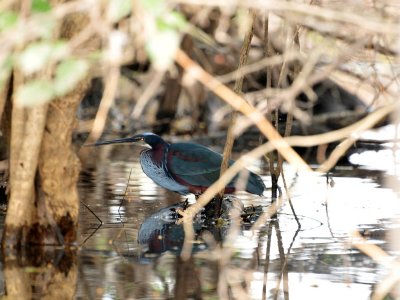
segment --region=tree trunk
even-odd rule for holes
[[[2,246],[3,250],[19,249],[23,246],[31,244],[44,245],[52,244],[63,245],[74,243],[76,238],[79,210],[79,200],[77,188],[77,184],[80,168],[80,163],[71,146],[72,132],[75,124],[77,108],[89,84],[89,80],[85,79],[69,94],[48,104],[40,105],[33,108],[22,108],[13,98],[11,120],[9,204],[3,233]],[[87,16],[81,13],[71,13],[65,17],[59,28],[59,38],[70,39],[84,28],[88,22]],[[19,71],[14,70],[13,91],[17,91],[19,86],[28,80]],[[93,38],[85,46],[92,49],[98,46]],[[45,78],[47,74],[42,74],[41,78]]]
[[[89,84],[89,80],[85,79],[70,94],[51,102],[30,108],[22,107],[18,104],[14,93],[22,83],[33,78],[26,78],[19,70],[15,68],[8,92],[7,102],[0,101],[0,110],[6,102],[7,118],[3,118],[3,127],[10,128],[9,154],[10,152],[9,167],[10,173],[8,206],[2,240],[3,263],[6,293],[11,299],[28,299],[38,297],[42,299],[74,299],[77,274],[76,247],[67,247],[76,241],[79,210],[79,201],[77,184],[80,168],[80,163],[72,147],[72,132],[75,124],[77,108]],[[60,23],[59,37],[68,40],[86,26],[88,18],[81,13],[71,13]],[[97,47],[94,40],[89,40],[86,46]],[[34,75],[46,79],[47,73]],[[47,245],[60,245],[65,247],[48,247]],[[36,272],[26,272],[32,267]]]
[[[26,108],[22,107],[16,103],[14,94],[12,107],[11,126],[10,154],[9,165],[10,172],[9,185],[9,198],[2,243],[3,248],[8,247],[14,248],[20,246],[24,239],[28,234],[34,215],[35,185],[35,178],[42,137],[46,120],[47,112],[47,105],[42,105],[32,108]],[[23,83],[24,79],[20,72],[16,71],[14,73],[13,90]]]
[[[39,220],[40,227],[36,229],[38,234],[49,226],[56,230],[57,235],[61,233],[61,236],[54,236],[54,238],[58,238],[58,242],[63,242],[69,244],[75,242],[79,210],[79,200],[77,188],[77,184],[80,168],[80,163],[71,145],[72,133],[74,126],[77,107],[83,95],[86,85],[81,86],[78,91],[62,99],[52,102],[49,108],[39,161],[40,188],[40,192],[38,196]],[[63,241],[59,240],[62,236]]]

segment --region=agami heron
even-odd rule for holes
[[[152,149],[146,149],[141,152],[140,159],[141,166],[145,174],[157,184],[166,189],[184,195],[192,193],[197,196],[202,193],[219,178],[222,159],[222,155],[204,146],[193,143],[168,143],[159,136],[153,133],[145,133],[135,135],[131,137],[104,141],[97,141],[94,146],[121,143],[129,143],[141,141],[149,145]],[[258,195],[262,195],[265,187],[261,177],[249,171],[245,188],[247,192]],[[236,189],[236,182],[239,176],[235,176],[225,188],[225,193],[232,194]],[[228,165],[232,165],[235,162],[231,159]]]

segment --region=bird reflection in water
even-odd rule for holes
[[[184,209],[185,203],[178,203],[162,209],[146,218],[144,222],[141,224],[138,235],[138,243],[143,246],[143,253],[160,254],[166,251],[171,251],[175,253],[180,253],[184,242],[185,236],[183,226],[179,220],[180,216],[178,212],[179,210]],[[193,223],[194,230],[198,235],[194,238],[197,240],[193,247],[193,252],[201,251],[206,249],[206,245],[198,236],[202,228],[202,221],[198,218],[196,218]]]

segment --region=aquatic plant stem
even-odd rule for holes
[[[277,191],[278,189],[276,172],[274,162],[274,156],[275,154],[273,150],[272,152],[266,154],[266,159],[268,163],[269,167],[270,174],[271,180],[271,201],[274,202],[277,197]],[[269,14],[268,12],[263,21],[264,29],[264,39],[263,43],[264,49],[264,57],[268,58],[272,56],[273,54],[269,46],[270,41],[269,40]],[[272,66],[268,66],[266,69],[266,90],[271,89],[273,84],[272,79]],[[273,122],[272,114],[274,110],[270,100],[267,96],[267,107],[268,107],[266,115],[269,122]],[[275,120],[274,125],[277,130],[278,126],[278,111],[276,108],[275,113]],[[283,65],[285,59],[283,59],[282,62]]]
[[[231,116],[230,123],[228,128],[226,141],[223,153],[223,159],[221,164],[220,175],[224,173],[228,167],[228,164],[231,157],[231,154],[235,138],[234,135],[234,128],[236,121],[237,115],[237,111],[232,111]],[[247,61],[253,35],[254,26],[255,26],[256,15],[254,12],[250,12],[251,20],[251,25],[244,38],[244,41],[240,53],[238,69],[245,65]],[[233,91],[239,95],[241,93],[243,84],[244,76],[240,76],[236,79]],[[224,188],[218,193],[218,198],[219,206],[216,213],[220,213],[221,206],[221,202],[224,196]]]
[[[284,186],[286,194],[286,196],[290,206],[292,212],[298,226],[298,230],[302,229],[301,228],[301,224],[298,218],[294,208],[293,204],[291,200],[290,192],[287,186],[286,179],[283,171],[281,172],[282,178],[282,179]]]

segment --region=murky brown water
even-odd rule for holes
[[[400,216],[400,204],[396,193],[382,185],[384,177],[399,178],[395,169],[390,172],[371,170],[365,167],[340,167],[330,176],[315,174],[295,174],[289,166],[285,166],[285,176],[294,207],[301,224],[299,229],[287,202],[281,209],[276,220],[267,220],[262,228],[252,231],[251,224],[240,226],[237,232],[229,237],[230,232],[228,226],[215,229],[211,232],[202,227],[201,220],[194,224],[198,236],[193,246],[194,252],[189,261],[183,261],[179,255],[183,240],[183,230],[171,209],[172,205],[184,199],[157,186],[143,174],[138,161],[141,147],[118,145],[93,149],[85,164],[79,186],[82,199],[79,244],[77,263],[75,294],[75,299],[221,299],[225,298],[244,299],[368,299],[378,283],[385,279],[390,270],[380,265],[351,246],[350,232],[360,231],[368,237],[369,243],[377,245],[392,255],[400,254],[388,240],[387,234],[391,228],[399,228],[393,218]],[[266,191],[266,197],[254,197],[244,193],[237,195],[246,206],[253,205],[268,208],[270,200]],[[26,269],[27,273],[37,272],[36,286],[46,276],[43,269]],[[0,272],[0,289],[4,293],[4,275]],[[252,169],[260,174],[260,164],[255,163]],[[268,175],[262,175],[268,187],[270,180]],[[102,223],[92,214],[91,209]]]
[[[79,256],[79,274],[76,297],[80,299],[211,299],[230,297],[241,299],[339,299],[368,299],[376,284],[382,280],[389,271],[381,267],[368,257],[351,247],[349,233],[358,230],[368,234],[370,242],[394,254],[387,241],[386,234],[389,228],[397,227],[392,218],[400,215],[400,204],[394,192],[380,185],[385,173],[361,168],[343,167],[329,177],[315,174],[296,174],[288,167],[284,168],[294,207],[301,223],[301,230],[297,225],[288,204],[281,209],[277,220],[269,221],[259,230],[253,232],[250,225],[243,226],[233,240],[221,250],[214,240],[225,239],[228,229],[223,228],[206,236],[206,244],[203,240],[196,241],[194,255],[187,261],[182,261],[178,255],[183,237],[183,230],[170,216],[169,210],[159,211],[183,199],[178,195],[168,192],[157,186],[142,173],[138,160],[141,148],[133,146],[108,146],[96,150],[96,155],[99,159],[83,172],[80,187],[82,199],[102,221],[103,225],[99,227],[99,222],[86,208],[82,206],[81,235],[81,250]],[[245,205],[261,205],[266,208],[270,202],[269,197],[255,198],[242,193],[239,197]],[[150,244],[138,244],[138,238],[140,227]],[[219,259],[228,257],[230,252],[233,258],[224,262]],[[269,177],[264,174],[263,179],[269,185]],[[255,165],[254,170],[258,171],[259,166]]]

